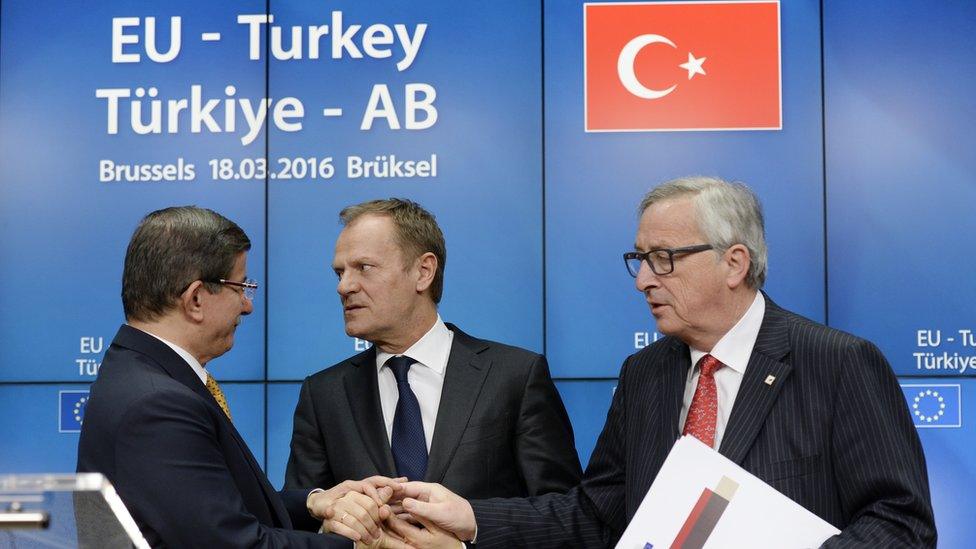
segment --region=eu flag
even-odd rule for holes
[[[901,384],[902,388],[916,427],[923,428],[961,428],[961,386],[957,384]]]
[[[59,392],[59,432],[64,433],[73,433],[80,432],[83,420],[85,410],[89,397],[89,391],[73,390],[63,390]]]

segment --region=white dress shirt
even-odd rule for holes
[[[714,450],[719,448],[739,389],[763,320],[765,309],[765,301],[761,292],[757,292],[753,302],[741,318],[715,345],[709,353],[692,348],[690,365],[679,418],[679,425],[682,432],[700,375],[700,370],[697,366],[698,361],[706,354],[710,354],[725,365],[714,372],[717,394],[717,417],[714,444]]]
[[[178,345],[154,334],[140,330],[157,339],[168,346],[182,358],[183,358],[200,379],[202,383],[206,386],[208,373],[195,357],[194,357],[187,351]]]
[[[453,334],[438,315],[436,322],[426,334],[402,354],[416,361],[408,371],[408,382],[419,403],[427,448],[429,453],[440,401],[446,369],[453,341]],[[382,351],[377,348],[376,361],[379,395],[388,437],[391,441],[394,416],[399,396],[399,392],[394,374],[385,364],[394,355]]]

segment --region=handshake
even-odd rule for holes
[[[360,481],[347,480],[330,489],[313,491],[308,497],[307,506],[313,517],[322,521],[322,530],[349,538],[360,548],[406,549],[447,548],[456,549],[464,545],[459,542],[473,540],[477,530],[472,506],[464,499],[440,485],[420,482],[407,482],[406,478],[393,479],[380,476],[374,476]]]

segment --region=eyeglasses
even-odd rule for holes
[[[666,275],[672,273],[674,269],[674,256],[680,254],[692,254],[708,250],[713,249],[713,245],[708,244],[695,245],[672,249],[664,248],[650,250],[646,252],[626,252],[623,256],[629,274],[633,277],[637,277],[643,260],[648,263],[653,273],[657,275]]]
[[[259,287],[258,283],[252,279],[247,279],[243,282],[233,281],[225,279],[217,279],[219,280],[207,281],[208,282],[218,283],[235,287],[241,288],[241,294],[251,302],[254,298]]]

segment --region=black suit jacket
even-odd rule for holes
[[[524,496],[566,491],[577,484],[582,474],[567,413],[551,379],[545,359],[541,355],[507,345],[476,339],[448,324],[454,334],[432,440],[425,480],[442,484],[468,498]],[[317,486],[328,488],[348,479],[358,480],[372,475],[397,476],[382,414],[375,363],[375,347],[305,379],[295,413],[291,451],[286,474],[286,487]]]
[[[123,325],[106,353],[87,405],[79,445],[77,471],[103,473],[111,481],[149,543],[154,546],[215,548],[220,547],[348,547],[352,544],[340,538],[292,530],[292,517],[308,526],[311,520],[305,507],[306,490],[276,493],[242,438],[188,364],[168,346],[145,332]]]
[[[879,350],[869,342],[813,322],[779,308],[766,297],[766,313],[721,443],[720,453],[843,531],[825,543],[827,547],[912,547],[935,546],[936,534],[924,458],[920,442],[895,376]],[[473,503],[478,526],[478,547],[598,547],[616,543],[649,488],[679,434],[679,413],[690,362],[688,346],[668,336],[626,359],[606,422],[581,485],[566,495],[517,500],[492,500]],[[764,382],[769,374],[776,378],[771,386]]]

